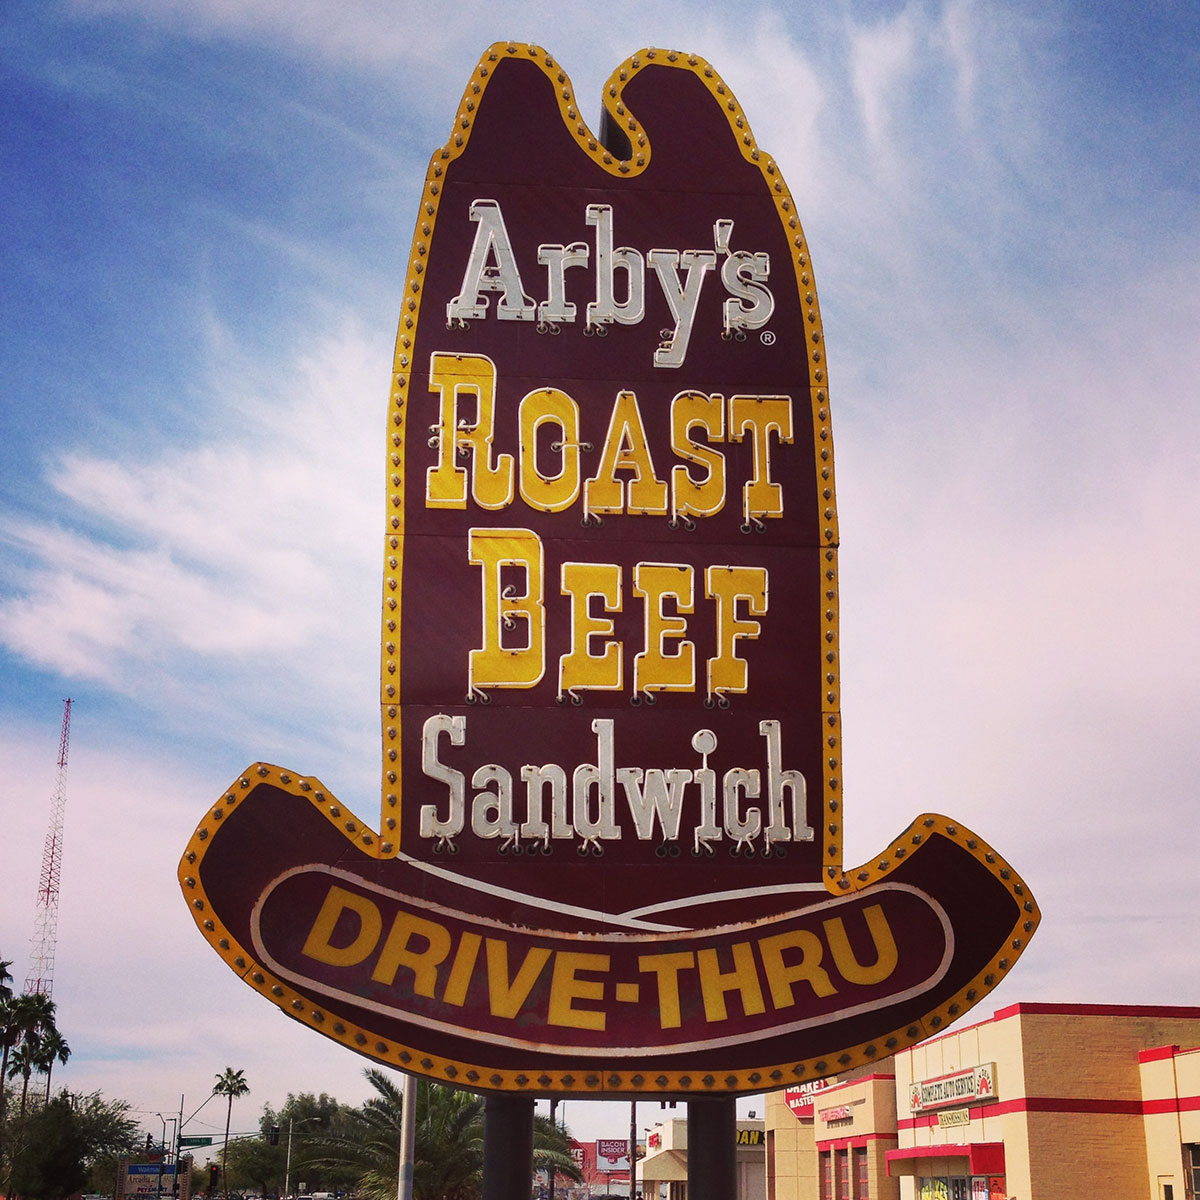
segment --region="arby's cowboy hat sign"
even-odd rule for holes
[[[949,1024],[1002,979],[1035,931],[1039,910],[1015,871],[974,834],[946,817],[922,814],[858,870],[843,870],[837,518],[825,346],[808,246],[789,190],[721,77],[698,57],[645,49],[616,69],[605,89],[600,133],[585,124],[566,72],[537,46],[496,44],[472,72],[449,139],[430,161],[405,278],[386,435],[381,695],[383,808],[379,826],[352,813],[322,782],[291,769],[255,763],[204,816],[179,865],[182,889],[201,932],[243,980],[298,1021],[379,1061],[462,1087],[534,1093],[734,1093],[793,1085],[884,1056]]]

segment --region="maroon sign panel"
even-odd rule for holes
[[[600,137],[583,122],[567,75],[538,47],[499,44],[485,54],[466,89],[450,141],[431,159],[409,262],[389,409],[382,644],[383,810],[378,832],[351,816],[319,782],[262,764],[250,769],[205,818],[181,863],[181,881],[201,930],[240,974],[292,1016],[370,1056],[446,1081],[487,1089],[545,1092],[739,1092],[803,1082],[909,1045],[960,1014],[997,983],[1033,933],[1039,913],[1020,880],[983,842],[944,817],[923,816],[859,872],[843,873],[837,605],[837,523],[823,334],[807,246],[789,191],[720,77],[702,59],[647,49],[620,66],[606,86]]]

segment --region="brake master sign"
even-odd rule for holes
[[[923,814],[859,871],[843,872],[838,619],[838,533],[824,339],[807,243],[787,186],[716,71],[696,57],[646,49],[620,66],[605,88],[600,135],[583,122],[567,75],[538,47],[500,44],[485,53],[467,87],[450,139],[429,164],[405,281],[387,426],[382,632],[382,819],[378,830],[351,814],[320,781],[261,763],[248,769],[204,818],[182,861],[179,878],[201,931],[238,973],[291,1017],[371,1057],[436,1079],[483,1089],[537,1092],[728,1093],[801,1083],[907,1046],[950,1022],[999,982],[1036,928],[1038,910],[1018,876],[978,838],[947,818]]]

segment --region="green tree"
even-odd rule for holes
[[[216,1076],[213,1093],[228,1097],[226,1130],[222,1154],[222,1167],[221,1172],[225,1195],[228,1197],[227,1157],[232,1105],[233,1100],[246,1094],[250,1091],[242,1070],[235,1071],[227,1066],[223,1073]]]
[[[99,1091],[86,1094],[75,1094],[62,1090],[58,1095],[71,1105],[84,1138],[86,1158],[91,1162],[106,1156],[115,1156],[137,1152],[141,1144],[139,1123],[133,1115],[131,1103],[118,1099],[106,1100]]]
[[[44,1101],[48,1103],[50,1099],[51,1075],[55,1060],[64,1066],[72,1054],[69,1045],[58,1029],[55,1027],[48,1030],[43,1036],[39,1045],[36,1068],[46,1074],[46,1083]]]
[[[316,1160],[320,1155],[320,1144],[332,1134],[340,1133],[355,1111],[327,1094],[300,1093],[288,1095],[284,1104],[277,1112],[268,1105],[264,1107],[260,1127],[265,1137],[273,1125],[280,1128],[280,1142],[286,1162],[289,1142],[292,1150],[290,1161],[291,1173],[289,1183],[294,1191],[296,1181],[305,1181],[309,1192],[320,1190],[350,1190],[357,1179],[353,1171],[335,1164],[319,1165]]]
[[[19,1077],[23,1080],[19,1115],[22,1119],[26,1115],[28,1087],[30,1077],[36,1065],[37,1057],[37,1043],[27,1038],[16,1047],[10,1058],[8,1073],[9,1080],[13,1080]]]
[[[484,1100],[478,1095],[416,1079],[414,1083],[416,1098],[413,1190],[415,1200],[477,1200],[482,1184]],[[400,1087],[380,1069],[370,1068],[364,1073],[375,1092],[360,1109],[350,1111],[343,1129],[321,1139],[318,1164],[350,1168],[359,1194],[369,1200],[394,1200],[397,1187],[403,1097]],[[570,1156],[570,1136],[547,1118],[536,1118],[534,1133],[534,1167],[551,1168],[577,1182],[581,1177]]]
[[[9,1187],[11,1193],[30,1200],[57,1200],[81,1189],[87,1180],[88,1174],[85,1162],[87,1149],[84,1134],[68,1099],[60,1096],[31,1115],[23,1125],[22,1144],[14,1155]]]
[[[376,1092],[361,1108],[347,1110],[342,1123],[323,1135],[313,1139],[312,1163],[318,1170],[343,1172],[360,1194],[372,1200],[380,1196],[392,1200],[396,1193],[402,1108],[402,1094],[390,1078],[377,1068],[368,1068],[364,1074]]]
[[[545,1170],[559,1175],[563,1175],[575,1182],[582,1181],[582,1174],[572,1158],[572,1136],[550,1116],[534,1115],[534,1141],[533,1164],[534,1170]]]
[[[265,1135],[272,1125],[277,1125],[283,1131],[290,1120],[297,1126],[302,1122],[312,1125],[314,1130],[330,1130],[351,1110],[326,1093],[315,1094],[307,1093],[290,1094],[277,1113],[270,1105],[265,1105],[260,1120],[260,1128]]]
[[[69,1099],[84,1137],[86,1163],[88,1167],[88,1192],[115,1196],[119,1156],[136,1153],[142,1144],[139,1123],[131,1114],[131,1105],[126,1101],[117,1099],[105,1100],[99,1091],[81,1095],[60,1091],[59,1095]]]
[[[0,1068],[0,1078],[13,1079],[20,1075],[23,1079],[21,1115],[25,1113],[30,1075],[39,1067],[42,1043],[56,1027],[54,1002],[45,994],[35,993],[14,997],[5,1004],[5,1014],[8,1018],[0,1028],[0,1036],[3,1040],[3,1059]],[[0,1102],[3,1097],[3,1082],[0,1080]],[[9,1062],[15,1058],[16,1064]]]
[[[480,1193],[482,1176],[484,1099],[480,1096],[423,1081],[416,1083],[416,1140],[414,1156],[414,1197],[420,1200],[474,1200]]]
[[[9,1077],[9,1059],[14,1048],[23,1041],[28,1031],[37,1024],[39,1001],[45,998],[25,995],[11,996],[11,990],[8,996],[0,999],[0,1072],[0,1111],[3,1111],[6,1081]]]
[[[281,1190],[284,1182],[286,1149],[284,1145],[272,1145],[264,1138],[246,1137],[234,1140],[229,1149],[229,1168],[232,1185],[237,1190],[247,1189],[262,1195]]]

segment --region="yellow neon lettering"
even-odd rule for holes
[[[746,661],[737,655],[737,644],[740,638],[757,638],[762,630],[759,622],[738,617],[737,609],[738,601],[744,601],[748,612],[754,616],[764,616],[767,610],[767,570],[759,567],[713,565],[706,569],[706,596],[717,601],[717,655],[707,661],[708,695],[724,692],[743,693],[748,690],[748,669]]]
[[[381,914],[376,905],[366,898],[335,885],[330,888],[304,945],[302,954],[319,962],[334,966],[352,966],[364,961],[377,944],[382,928]],[[353,940],[345,946],[333,946],[330,940],[344,910],[357,914],[359,921],[358,931]]]
[[[601,601],[605,612],[620,612],[622,608],[622,589],[621,568],[618,564],[567,562],[561,567],[561,594],[571,596],[571,650],[560,659],[560,694],[572,688],[616,690],[622,686],[622,644],[615,640],[607,640],[601,653],[593,653],[593,639],[611,639],[615,628],[613,619],[593,615],[591,608],[593,600]]]
[[[469,652],[469,682],[472,689],[492,686],[526,688],[538,684],[544,672],[545,614],[543,596],[543,563],[541,539],[529,529],[474,529],[469,532],[469,563],[482,568],[482,647]],[[512,595],[513,585],[504,585],[505,567],[524,569],[525,589],[523,595]]]
[[[782,443],[791,443],[793,439],[791,398],[786,396],[735,396],[730,399],[730,438],[740,442],[748,429],[751,433],[753,476],[743,485],[743,514],[746,518],[781,517],[784,511],[782,487],[770,479],[770,447],[773,434]]]
[[[682,639],[688,630],[684,615],[693,613],[693,568],[686,564],[637,563],[634,570],[634,592],[644,599],[645,648],[634,657],[634,691],[641,692],[660,690],[689,691],[695,688],[695,650],[692,641],[679,640],[677,652],[666,654],[666,641]],[[664,613],[664,602],[668,597],[674,601],[675,616]]]
[[[679,991],[679,973],[684,970],[693,969],[696,964],[695,953],[682,951],[664,954],[639,956],[639,971],[656,975],[660,1028],[665,1029],[679,1028],[681,1024],[681,1009]]]
[[[765,1008],[751,946],[747,941],[731,945],[734,966],[729,972],[722,972],[719,967],[717,951],[714,947],[698,950],[697,962],[706,1019],[710,1022],[724,1020],[727,1016],[725,994],[734,990],[740,994],[744,1014],[748,1016],[762,1014]]]
[[[602,1010],[576,1008],[573,1003],[577,1000],[603,1001],[604,985],[602,980],[579,979],[579,972],[607,973],[610,966],[610,956],[606,955],[557,951],[555,955],[551,984],[547,1020],[550,1025],[603,1031],[606,1027],[606,1015]]]
[[[486,956],[490,1012],[493,1016],[509,1018],[515,1017],[528,997],[551,954],[550,949],[534,946],[528,950],[515,978],[510,981],[508,962],[508,944],[501,939],[486,938]]]
[[[623,390],[617,396],[597,473],[584,483],[584,506],[588,513],[634,513],[660,515],[667,513],[667,484],[656,477],[642,418],[635,393]],[[633,477],[627,480],[617,478],[617,471],[633,471]]]
[[[437,967],[446,959],[451,947],[450,933],[444,926],[411,913],[400,911],[395,916],[386,942],[372,973],[372,979],[390,986],[394,981],[397,970],[402,966],[413,971],[413,994],[434,997],[437,978]],[[414,937],[425,946],[410,944]]]
[[[563,391],[553,388],[544,388],[529,392],[522,400],[519,410],[520,454],[519,488],[522,499],[530,506],[545,511],[558,512],[570,507],[578,497],[580,486],[579,408],[575,401]],[[556,428],[559,434],[554,438],[560,457],[560,468],[557,475],[547,477],[538,469],[539,431],[546,423]]]
[[[439,417],[437,429],[438,462],[426,471],[426,506],[436,508],[466,508],[467,468],[458,465],[460,448],[466,448],[471,458],[470,494],[481,508],[492,510],[504,508],[513,500],[514,462],[511,454],[501,454],[493,464],[492,453],[496,383],[496,367],[486,356],[433,353],[430,366],[430,390],[439,394]],[[460,400],[472,395],[475,401],[474,426],[459,414]]]
[[[763,938],[758,945],[774,1008],[778,1010],[792,1006],[795,1002],[794,985],[801,981],[807,982],[817,996],[825,997],[836,993],[836,989],[820,964],[823,953],[822,943],[815,933],[805,930],[792,931]],[[793,949],[801,950],[800,960],[790,965],[784,964],[784,952]]]
[[[467,991],[482,940],[479,934],[469,931],[463,931],[451,967],[443,996],[443,1002],[461,1007],[465,1002]]]
[[[863,914],[874,944],[876,956],[873,966],[864,966],[859,963],[850,944],[840,917],[830,919],[823,922],[824,931],[838,972],[850,983],[865,985],[877,984],[890,977],[898,962],[898,952],[891,930],[880,906],[875,904],[865,907]]]
[[[710,440],[722,440],[725,432],[724,397],[718,394],[710,396],[695,392],[682,392],[673,399],[671,410],[672,449],[676,456],[705,470],[706,476],[697,483],[685,465],[676,465],[671,472],[673,515],[713,516],[724,507],[726,487],[724,454],[708,446],[698,444],[691,439],[691,430],[696,427],[702,428]]]

